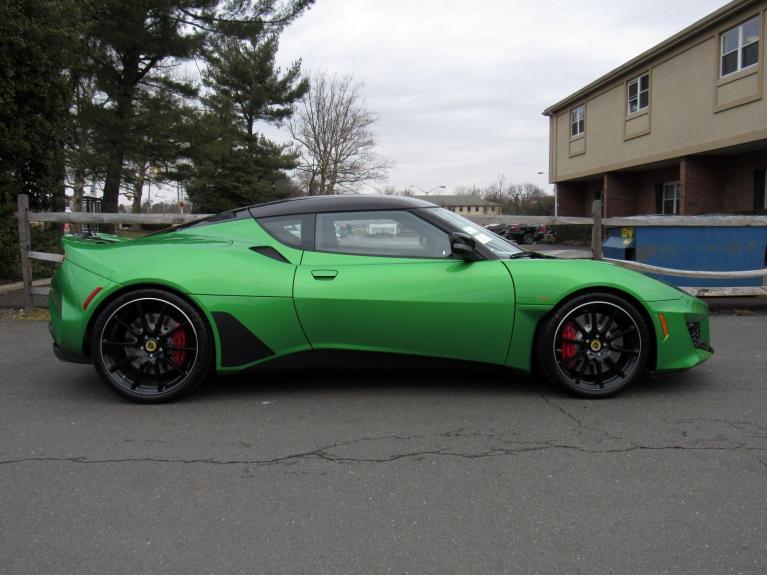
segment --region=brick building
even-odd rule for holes
[[[767,76],[764,71],[767,0],[736,0],[588,85],[543,112],[550,120],[550,180],[557,185],[558,215],[590,215],[592,200],[602,198],[607,217],[656,213],[688,215],[725,212],[734,213],[767,209],[765,189],[767,181]]]

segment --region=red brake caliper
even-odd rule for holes
[[[186,342],[186,335],[184,329],[179,329],[172,334],[172,341],[174,347],[181,347],[185,346]],[[178,365],[182,365],[185,357],[186,352],[183,350],[177,350],[172,352],[172,358],[174,362]]]
[[[566,362],[565,365],[568,368],[572,368],[574,364],[574,361],[566,361],[577,353],[577,345],[570,343],[562,343],[561,350],[561,358]],[[572,340],[576,339],[577,331],[572,322],[568,322],[564,327],[560,336],[564,339]]]

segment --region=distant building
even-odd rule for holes
[[[498,205],[494,203],[480,198],[474,195],[424,195],[415,197],[424,200],[429,201],[449,210],[464,216],[469,216],[488,215],[486,216],[498,215]]]
[[[767,76],[764,71],[767,0],[735,0],[543,111],[550,119],[550,179],[557,187],[559,216],[589,216],[593,200],[601,198],[606,217],[654,213],[685,215],[767,209],[765,193],[767,160]]]

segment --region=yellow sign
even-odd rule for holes
[[[634,238],[634,227],[621,227],[621,235],[624,244],[629,244]]]

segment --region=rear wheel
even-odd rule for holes
[[[644,373],[648,360],[650,343],[648,327],[643,317],[631,303],[618,296],[606,293],[595,293],[578,297],[566,303],[548,319],[541,333],[539,347],[541,367],[552,382],[562,385],[571,392],[582,397],[606,397],[617,393],[633,382]]]
[[[207,325],[200,313],[186,301],[173,293],[154,289],[142,289],[122,295],[113,301],[100,312],[91,335],[91,352],[97,372],[111,389],[120,395],[137,402],[152,403],[172,400],[196,387],[206,376],[212,364],[213,344]]]

